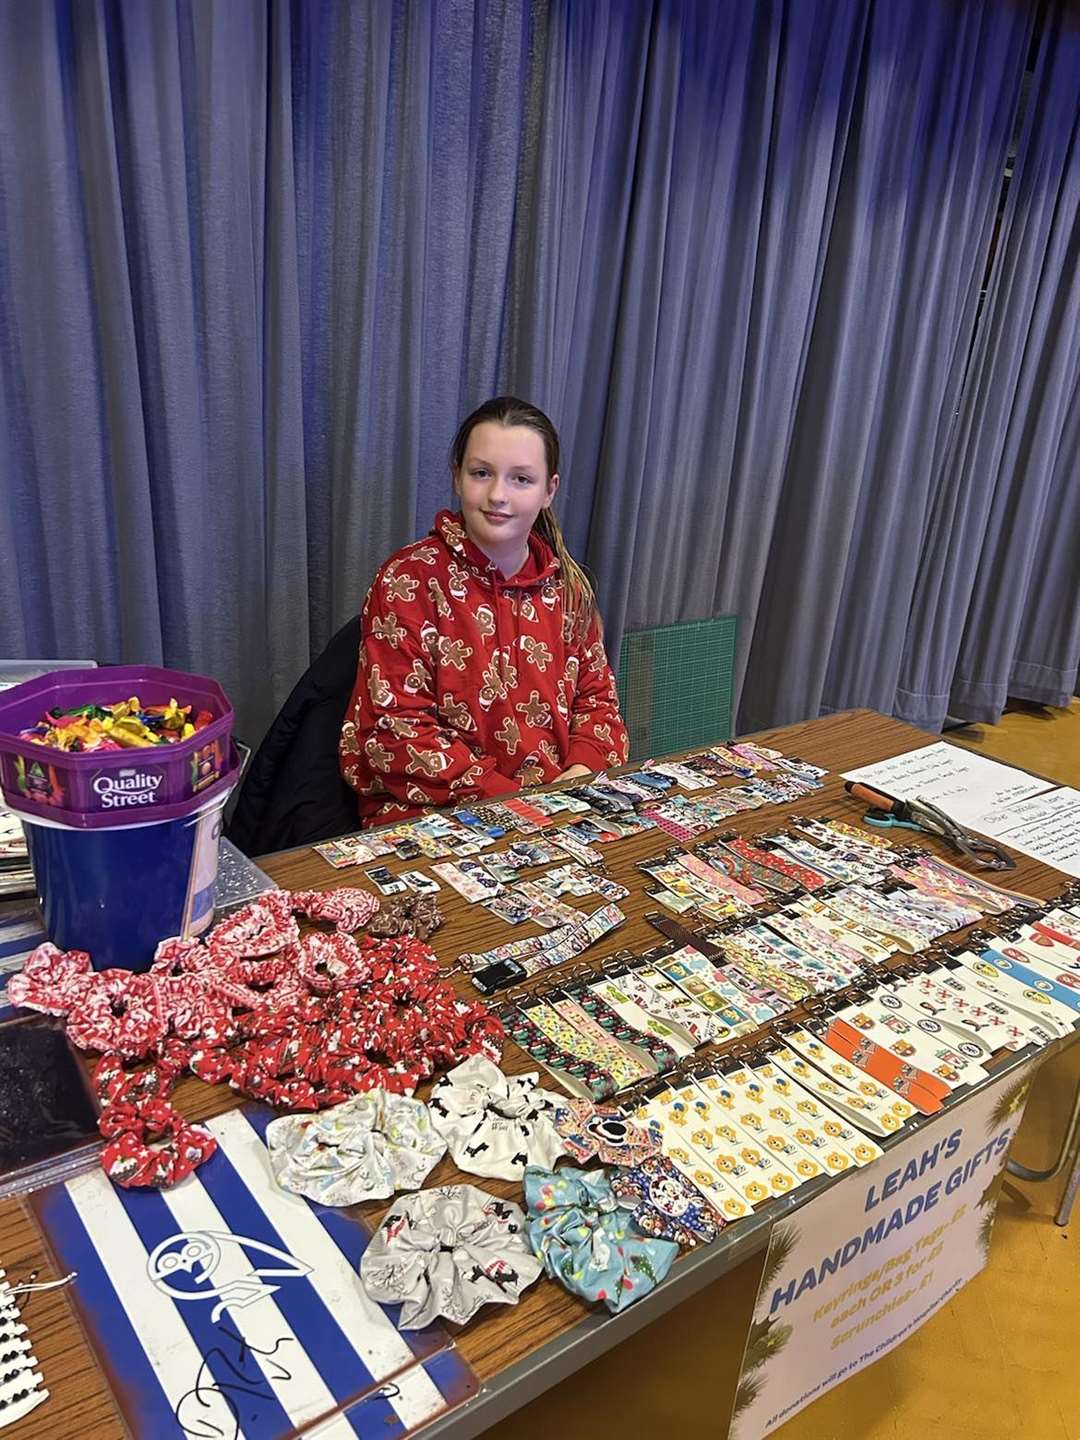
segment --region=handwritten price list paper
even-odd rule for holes
[[[924,798],[961,823],[980,829],[978,817],[991,810],[996,811],[1051,788],[1051,782],[944,742],[939,742],[891,759],[846,772],[843,779],[864,782],[900,799]]]
[[[977,827],[983,833],[1011,848],[1074,877],[1080,877],[1080,791],[1069,787],[1062,787],[983,814]]]
[[[934,804],[961,823],[1017,851],[1072,876],[1080,876],[1080,793],[942,742],[846,773],[844,779],[861,781],[902,799],[922,798]]]

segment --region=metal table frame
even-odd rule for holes
[[[1072,1167],[1055,1216],[1055,1224],[1062,1228],[1068,1225],[1073,1205],[1080,1187],[1080,1083],[1075,1093],[1070,1119],[1063,1136],[1057,1159],[1051,1167],[1043,1170],[1031,1169],[1011,1158],[1007,1162],[1008,1173],[1015,1177],[1031,1183],[1041,1183],[1056,1178],[1065,1168],[1072,1156]]]

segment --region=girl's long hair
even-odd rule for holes
[[[462,421],[451,445],[449,461],[452,473],[456,476],[463,464],[469,436],[476,425],[487,422],[497,423],[508,427],[525,426],[535,431],[543,441],[548,477],[559,473],[560,445],[557,431],[548,416],[538,408],[513,396],[499,396],[484,402]],[[534,532],[549,545],[558,559],[565,587],[567,613],[575,630],[585,630],[598,612],[593,588],[585,571],[570,555],[553,507],[549,506],[540,511],[532,527]]]

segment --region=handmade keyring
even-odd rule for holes
[[[724,1218],[696,1187],[663,1155],[656,1155],[644,1158],[638,1165],[613,1172],[610,1181],[612,1190],[622,1207],[629,1209],[639,1230],[655,1238],[667,1239],[687,1247],[712,1242],[727,1223]]]
[[[109,1142],[102,1154],[102,1165],[111,1180],[125,1188],[162,1188],[176,1184],[212,1155],[217,1147],[217,1140],[202,1126],[189,1124],[175,1107],[161,1099],[150,1097],[128,1105],[112,1107],[102,1115],[99,1126]],[[151,1136],[165,1136],[165,1144],[151,1145]]]
[[[598,1107],[585,1100],[568,1100],[556,1113],[555,1126],[567,1152],[580,1163],[596,1157],[604,1164],[637,1166],[645,1159],[658,1153],[659,1145],[645,1130],[628,1119],[619,1110]]]

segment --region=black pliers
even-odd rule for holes
[[[959,853],[964,855],[979,867],[994,870],[1008,870],[1016,868],[1016,863],[999,844],[966,829],[937,807],[924,799],[902,800],[860,782],[846,780],[845,788],[854,798],[868,803],[872,808],[864,818],[870,823],[897,823],[914,826],[944,839]]]

